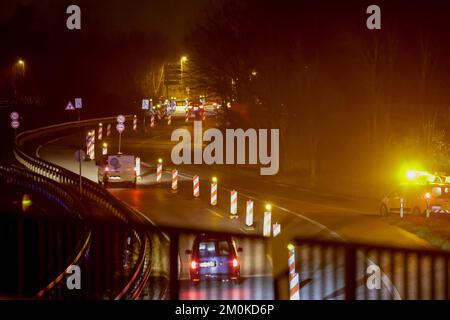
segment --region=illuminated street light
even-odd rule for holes
[[[23,67],[25,64],[24,60],[20,59],[17,61],[17,64]]]
[[[182,56],[181,59],[182,64],[183,62],[187,62],[188,58],[186,56]]]
[[[162,158],[159,158],[158,161],[159,164],[162,164],[163,161]]]
[[[271,211],[272,207],[271,204],[266,204],[265,207],[266,211]]]
[[[212,181],[213,183],[217,183],[217,177],[212,177]]]

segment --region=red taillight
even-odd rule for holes
[[[194,260],[192,260],[191,263],[191,269],[197,269],[198,265],[196,261]]]
[[[235,268],[239,266],[239,262],[238,259],[234,258],[232,261],[232,266]]]

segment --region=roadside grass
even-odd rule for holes
[[[401,228],[421,238],[438,248],[446,251],[450,251],[450,215],[431,215],[428,219],[424,216],[420,216],[406,215],[402,220],[399,216],[391,216],[383,218],[386,221],[391,224]]]

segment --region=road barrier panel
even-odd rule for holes
[[[400,211],[399,209],[400,218],[403,218],[404,216],[404,199],[402,198],[400,198]]]
[[[281,232],[281,225],[277,223],[275,223],[275,225],[274,223],[272,227],[273,231],[273,237],[277,237]]]
[[[136,157],[135,163],[135,167],[136,175],[137,179],[140,179],[141,177],[141,161],[140,157]]]
[[[155,116],[153,115],[151,115],[150,127],[153,128],[155,127]]]
[[[138,116],[134,115],[133,120],[133,131],[136,131],[137,129],[137,117]]]
[[[238,218],[237,211],[237,191],[233,190],[230,193],[230,218],[232,219],[236,219]]]
[[[98,132],[98,140],[101,141],[103,136],[103,127],[102,123],[99,123]]]
[[[271,235],[271,214],[272,214],[270,210],[268,210],[264,212],[264,219],[263,232],[263,236],[266,237],[270,237]]]
[[[167,124],[170,125],[171,125],[172,119],[172,115],[169,115],[168,118]]]
[[[211,204],[212,206],[216,206],[217,204],[217,179],[213,178],[211,185]]]
[[[197,175],[196,174],[193,178],[193,195],[196,199],[197,198],[200,196],[199,188],[200,190],[199,180],[199,176]]]
[[[109,137],[111,133],[111,124],[108,124],[107,127],[107,137]]]
[[[427,196],[426,201],[427,206],[426,211],[426,218],[429,218],[430,216],[431,211],[430,204],[430,200]]]
[[[173,191],[176,191],[178,187],[178,171],[175,169],[173,169],[172,172],[172,183],[171,187]]]
[[[248,200],[246,203],[246,222],[245,222],[247,231],[248,230],[254,230],[254,227],[253,222],[254,224],[253,217],[253,207],[254,205],[252,200]]]
[[[89,130],[86,137],[87,151],[88,159],[93,160],[95,159],[95,130]]]
[[[158,163],[157,166],[156,178],[156,182],[159,183],[162,181],[162,163]]]
[[[288,248],[289,252],[288,255],[289,277],[290,301],[291,300],[300,300],[299,289],[299,275],[296,271],[295,266],[295,248],[293,245],[289,245]]]

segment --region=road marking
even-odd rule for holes
[[[211,209],[208,208],[207,210],[209,211],[213,214],[221,218],[222,218],[224,217],[220,214]]]

